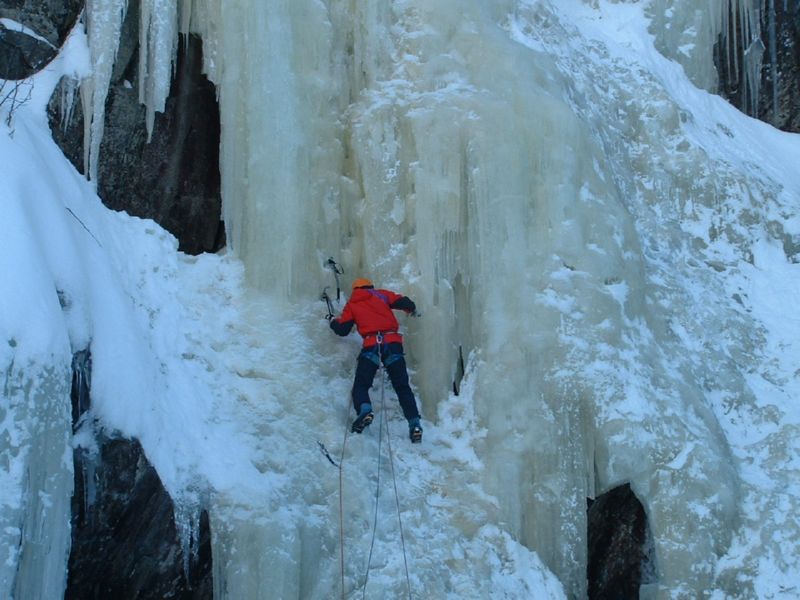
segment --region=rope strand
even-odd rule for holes
[[[379,423],[378,458],[377,476],[374,515],[371,541],[365,578],[362,598],[366,598],[366,591],[371,564],[371,560],[374,546],[377,523],[378,506],[380,491],[381,452],[381,447],[383,435],[383,417],[385,410],[385,375],[381,369],[381,407]]]
[[[387,447],[388,447],[394,490],[399,526],[404,563],[407,586],[408,596],[409,600],[412,598],[409,572],[405,545],[403,528],[399,498],[395,473],[393,456],[388,427],[388,421],[387,423]]]
[[[381,451],[384,427],[385,399],[385,365],[381,365],[381,391],[378,449],[378,457],[375,499],[371,539],[366,570],[362,593],[362,598],[366,599],[366,591],[370,572],[376,534],[380,491],[380,481],[382,457]],[[408,596],[409,600],[412,600],[410,577],[399,498],[388,420],[385,425],[388,449],[400,534]],[[344,533],[343,502],[343,470],[345,450],[349,430],[346,426],[339,467],[339,513],[340,521],[340,558],[342,598],[345,599]],[[379,340],[379,357],[383,363],[382,347]]]
[[[344,531],[343,508],[343,471],[346,443],[348,438],[349,428],[346,422],[344,437],[340,459],[338,467],[339,471],[339,493],[340,547],[341,588],[342,600],[345,598],[345,573],[344,550]],[[348,411],[352,403],[352,398],[351,403],[348,407]]]

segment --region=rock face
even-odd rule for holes
[[[796,92],[800,76],[800,3],[772,0],[767,3],[761,19],[762,42],[764,46],[762,71],[757,114],[752,115],[783,130],[791,132],[800,132],[800,96]],[[741,46],[736,50],[739,55],[739,73],[732,67],[728,69],[728,63],[721,54],[718,47],[714,57],[719,75],[719,93],[744,112],[744,85],[741,73],[741,65],[743,50]],[[774,7],[774,38],[770,34],[770,6]],[[774,83],[777,79],[777,91]]]
[[[202,45],[196,36],[182,41],[175,77],[165,113],[157,116],[153,140],[146,140],[144,109],[138,102],[138,3],[130,3],[107,104],[104,142],[101,149],[98,193],[109,207],[156,221],[177,236],[181,249],[190,253],[219,250],[224,244],[224,228],[220,220],[219,118],[214,87],[200,72]],[[76,427],[83,426],[92,443],[74,450],[76,486],[72,504],[72,539],[66,598],[84,599],[99,598],[167,598],[200,599],[212,597],[210,530],[207,515],[201,517],[197,556],[185,560],[174,520],[173,504],[138,442],[96,434],[84,420],[89,408],[89,351],[76,354],[73,417]],[[19,32],[0,28],[0,78],[25,79],[46,65],[56,54],[84,6],[83,0],[3,0],[0,4],[0,17],[15,20],[45,40]],[[56,140],[79,171],[83,168],[83,116],[79,105],[71,122],[63,127],[57,122],[59,94],[55,94],[50,107],[51,128]]]
[[[590,503],[588,510],[588,562],[587,567],[588,597],[593,600],[627,600],[639,597],[639,589],[642,584],[655,582],[655,575],[652,543],[649,539],[647,519],[643,508],[628,484],[613,489]]]
[[[72,396],[74,426],[83,444],[74,451],[75,492],[72,501],[72,541],[65,598],[77,600],[174,598],[188,600],[210,599],[213,595],[210,532],[207,514],[201,516],[196,557],[184,557],[174,520],[172,500],[162,486],[157,474],[146,458],[138,441],[109,437],[95,432],[91,419],[89,395],[91,367],[91,358],[87,349],[74,356]]]
[[[22,79],[35,73],[56,56],[58,50],[77,20],[84,5],[84,0],[1,0],[0,5],[0,18],[6,18],[18,22],[34,32],[46,41],[39,40],[31,36],[7,30],[0,24],[0,79]]]
[[[36,72],[49,62],[55,56],[55,49],[44,42],[24,33],[7,29],[0,23],[0,79],[21,80]]]
[[[775,54],[777,59],[773,65],[769,40],[767,44],[759,104],[758,118],[772,124],[781,129],[793,132],[800,132],[800,97],[797,93],[797,87],[800,80],[800,3],[794,2],[790,3],[774,0],[776,33],[775,40]],[[778,102],[773,102],[774,78],[777,78],[777,93],[775,98]],[[769,26],[767,22],[763,26],[765,31],[769,31]]]
[[[164,113],[157,114],[152,138],[148,143],[143,106],[138,101],[138,3],[131,3],[126,18],[106,106],[105,130],[100,152],[98,194],[109,208],[125,211],[132,215],[154,220],[178,238],[180,250],[192,254],[217,251],[225,245],[224,228],[220,218],[221,208],[219,165],[219,112],[214,87],[201,72],[203,43],[194,35],[181,39],[175,76]],[[83,172],[83,116],[80,106],[76,106],[73,120],[64,127],[59,121],[58,92],[50,105],[51,128],[57,143],[79,171]]]
[[[147,461],[138,442],[124,439],[100,439],[98,457],[92,458],[80,449],[75,452],[76,485],[72,505],[72,547],[68,567],[68,580],[65,598],[77,600],[102,599],[152,599],[173,598],[189,600],[209,599],[213,597],[210,535],[207,513],[201,519],[198,557],[189,557],[189,573],[184,573],[184,559],[173,516],[173,504],[153,468]]]

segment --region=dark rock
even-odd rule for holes
[[[625,484],[613,489],[590,502],[587,512],[588,519],[588,561],[587,565],[588,597],[593,600],[627,600],[639,598],[639,585],[655,582],[654,553],[645,511],[629,485]]]
[[[785,3],[781,0],[774,0],[775,16],[775,40],[769,37],[769,15],[765,13],[761,28],[765,33],[765,42],[767,49],[764,55],[764,64],[760,97],[758,118],[772,124],[785,131],[800,132],[800,96],[796,93],[800,82],[800,2]],[[775,63],[773,63],[771,46],[774,42]],[[773,80],[777,81],[777,88]]]
[[[196,560],[191,560],[188,575],[184,573],[184,558],[174,519],[172,500],[164,489],[154,469],[147,461],[138,442],[124,439],[101,439],[97,458],[78,448],[75,454],[75,493],[72,504],[72,544],[68,567],[66,600],[175,598],[192,600],[213,598],[210,537],[207,513],[203,513],[200,523],[199,552]]]
[[[760,90],[756,115],[752,115],[785,131],[800,132],[800,96],[796,93],[800,80],[800,3],[775,0],[766,3],[761,16],[761,37],[764,48]],[[714,58],[719,76],[719,93],[735,106],[744,112],[745,93],[742,72],[742,57],[744,51],[741,42],[736,49],[739,62],[739,72],[733,67],[733,59],[728,60],[722,50],[721,43],[716,45]],[[770,5],[775,8],[775,37],[770,36]],[[742,40],[741,31],[737,31],[737,39]]]
[[[220,120],[215,88],[202,73],[202,42],[194,35],[181,39],[175,76],[164,113],[157,113],[152,139],[149,143],[145,126],[145,109],[138,99],[138,12],[134,3],[127,14],[111,87],[106,104],[105,130],[101,146],[98,174],[98,193],[108,207],[141,217],[152,219],[177,237],[180,250],[192,254],[215,252],[225,245],[224,226],[221,221],[219,154]],[[79,171],[83,172],[83,115],[79,105],[72,120],[65,128],[60,125],[56,92],[49,111],[54,138],[69,159]]]
[[[82,600],[103,599],[136,600],[173,598],[187,600],[211,599],[213,595],[210,535],[207,513],[203,513],[200,520],[197,557],[189,557],[187,574],[182,548],[175,525],[172,500],[164,489],[154,469],[148,462],[138,442],[94,433],[88,407],[90,356],[86,351],[77,353],[73,361],[73,416],[78,416],[77,428],[94,434],[96,448],[76,448],[74,453],[75,471],[75,491],[72,502],[72,543],[68,566],[66,599]]]
[[[15,80],[24,79],[34,74],[53,59],[57,53],[57,49],[47,43],[25,33],[9,30],[0,23],[0,79]]]
[[[35,32],[57,48],[61,46],[83,10],[85,5],[85,0],[0,0],[0,18],[8,18],[20,23]]]
[[[0,0],[0,18],[8,18],[23,25],[45,40],[45,42],[28,35],[5,29],[0,26],[0,78],[16,80],[25,78],[35,73],[52,60],[75,24],[84,6],[84,0]]]

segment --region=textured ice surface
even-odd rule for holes
[[[53,273],[69,273],[74,302],[67,330],[74,350],[93,340],[95,415],[105,426],[139,438],[173,498],[188,545],[199,505],[210,506],[217,596],[234,598],[268,594],[317,598],[339,595],[339,474],[318,451],[319,439],[339,458],[350,413],[347,406],[357,340],[341,341],[328,332],[317,294],[332,279],[322,264],[332,254],[346,267],[345,282],[362,275],[413,296],[424,317],[403,321],[408,358],[427,429],[422,447],[409,445],[391,393],[381,411],[391,436],[412,588],[436,597],[579,597],[585,594],[585,499],[628,481],[648,513],[659,579],[646,592],[661,597],[790,597],[798,569],[797,466],[798,321],[790,315],[797,291],[798,218],[797,139],[750,120],[702,89],[713,84],[703,49],[723,27],[724,2],[691,11],[688,3],[652,3],[646,20],[640,3],[512,1],[262,2],[194,0],[175,13],[178,26],[204,35],[206,69],[217,84],[222,111],[222,171],[226,226],[233,255],[189,258],[176,254],[174,241],[151,223],[105,212],[84,188],[57,196],[75,201],[84,227],[58,209],[81,241],[79,253],[60,252]],[[378,447],[378,418],[368,432],[347,441],[342,482],[346,595],[358,596],[364,581],[375,494],[381,489],[371,586],[402,596],[406,586],[385,441]],[[103,276],[92,298],[78,292],[85,263]],[[470,359],[459,397],[450,393],[460,346]],[[153,56],[155,74],[171,60],[166,33]],[[52,188],[66,189],[74,174],[59,171]],[[60,250],[79,242],[47,240]]]

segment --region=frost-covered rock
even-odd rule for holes
[[[20,79],[31,76],[54,58],[78,19],[85,0],[23,0],[15,2],[3,2],[0,6],[0,79]]]

